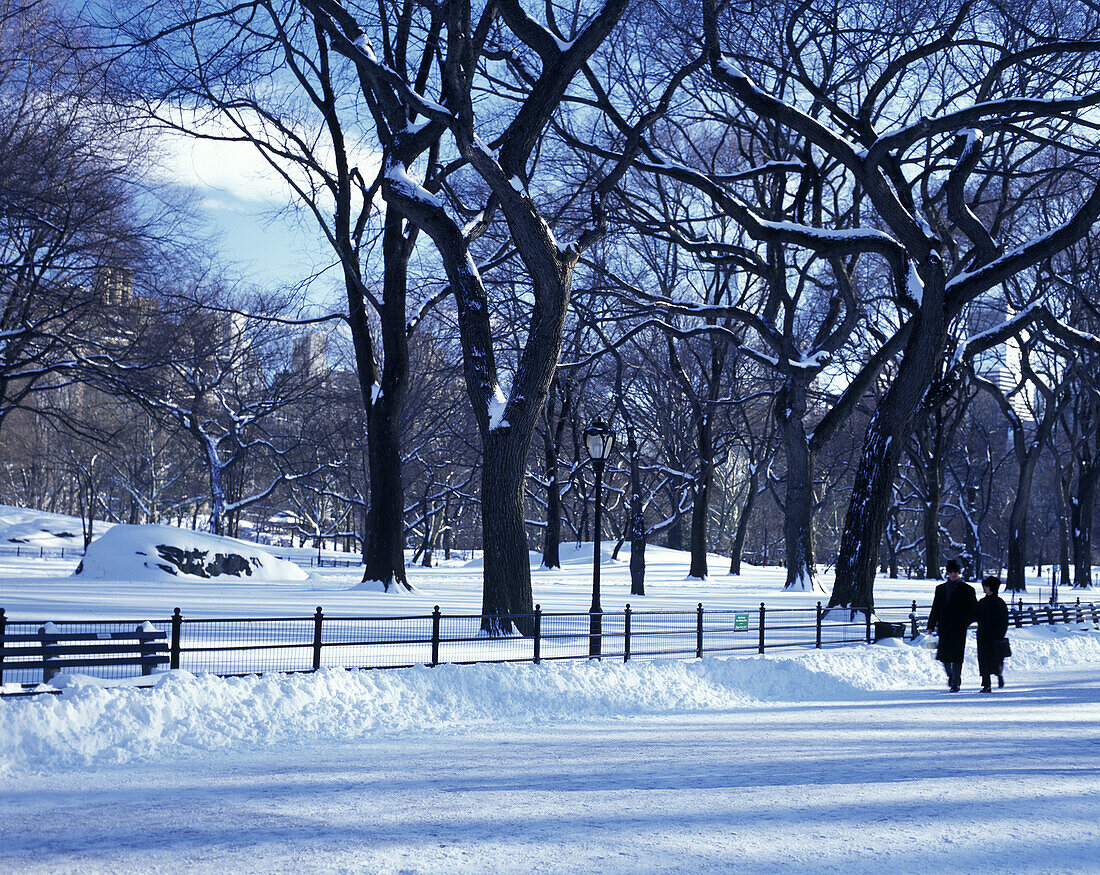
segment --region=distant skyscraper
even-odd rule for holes
[[[102,302],[113,307],[129,306],[133,301],[134,273],[131,269],[105,266],[96,271],[96,293]]]
[[[1037,396],[1036,387],[1023,379],[1022,350],[1018,337],[1012,337],[1002,345],[982,352],[974,359],[974,369],[977,374],[995,384],[1009,399],[1017,415],[1024,421],[1033,421],[1036,417],[1035,403]],[[1005,299],[1002,291],[998,288],[975,300],[968,309],[965,318],[966,334],[973,336],[997,327],[1013,316],[1012,307]]]
[[[323,376],[326,370],[327,362],[327,335],[322,332],[312,332],[294,340],[292,356],[292,365],[295,373],[312,378]]]

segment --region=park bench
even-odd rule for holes
[[[65,632],[50,622],[31,634],[0,634],[0,684],[6,672],[42,671],[42,682],[47,682],[58,673],[93,667],[117,666],[141,668],[141,675],[150,675],[155,667],[169,664],[169,653],[166,633],[145,623],[131,631],[101,632]]]

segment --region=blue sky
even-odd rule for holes
[[[311,215],[286,209],[296,201],[293,192],[265,162],[251,145],[198,140],[170,135],[166,141],[166,173],[175,182],[194,189],[198,193],[203,218],[212,234],[219,239],[221,258],[236,268],[246,278],[262,286],[278,286],[295,283],[330,264],[332,260],[328,245],[319,232]],[[337,275],[329,274],[316,281],[313,297],[317,300],[328,297],[338,279]]]

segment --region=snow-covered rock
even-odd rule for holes
[[[79,550],[83,547],[80,521],[69,517],[32,510],[0,506],[0,545],[40,547],[55,549],[71,547]],[[105,524],[97,523],[99,527]]]
[[[279,582],[307,580],[308,574],[292,562],[278,558],[257,545],[228,538],[179,528],[153,525],[117,525],[89,546],[83,561],[73,574],[84,578],[160,582],[186,580],[203,581]]]

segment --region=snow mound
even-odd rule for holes
[[[71,547],[83,548],[80,521],[67,517],[3,506],[0,510],[0,544],[8,546],[29,546],[56,549]]]
[[[477,555],[472,559],[465,563],[463,567],[470,569],[477,569],[484,568],[484,555]],[[531,567],[536,568],[541,564],[542,558],[542,554],[540,553],[529,551],[529,563]]]
[[[278,558],[257,545],[232,539],[189,530],[157,525],[117,525],[91,544],[74,575],[86,578],[157,582],[217,580],[223,582],[236,580],[249,583],[299,581],[308,579],[308,574],[292,562]]]
[[[145,761],[185,754],[190,750],[235,750],[283,744],[315,745],[330,740],[348,740],[413,733],[450,732],[465,726],[498,726],[592,721],[674,713],[732,711],[766,703],[867,701],[896,690],[915,692],[939,687],[942,671],[930,652],[918,646],[893,643],[780,655],[623,663],[588,661],[562,664],[445,666],[371,671],[328,669],[315,673],[224,678],[178,671],[162,674],[152,688],[104,687],[102,681],[73,675],[54,679],[62,694],[4,701],[0,714],[0,774],[108,762]],[[1053,633],[1026,630],[1012,637],[1016,653],[1009,671],[1100,663],[1100,634],[1081,630]],[[968,679],[976,679],[976,667],[970,663]]]

